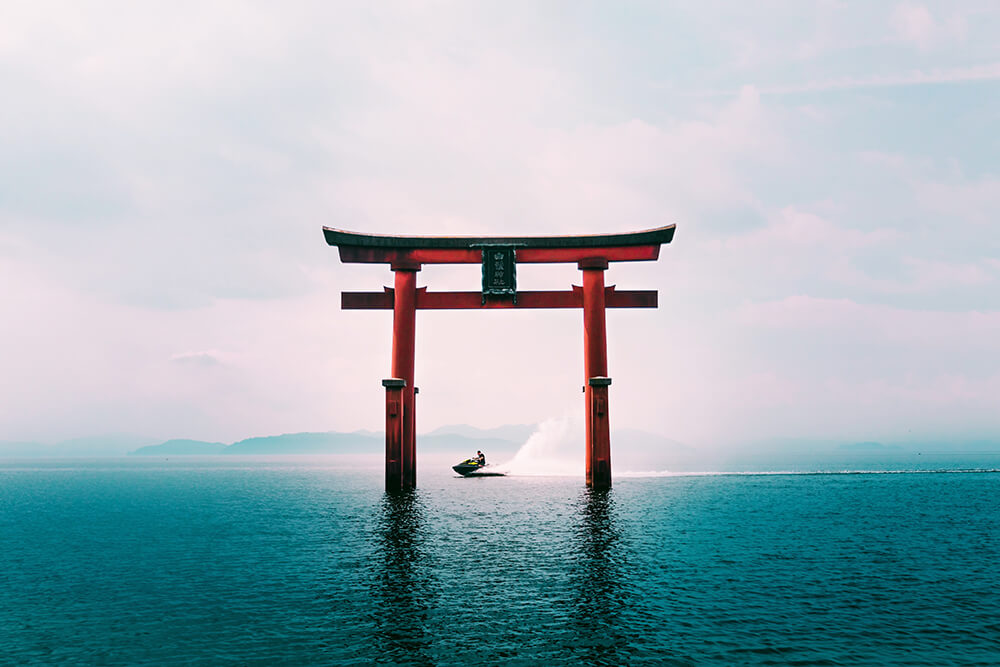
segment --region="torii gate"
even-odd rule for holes
[[[393,309],[392,377],[381,381],[386,390],[386,488],[390,490],[416,486],[414,357],[415,353],[415,313],[416,309],[583,308],[584,321],[586,432],[586,483],[593,487],[611,486],[610,431],[608,413],[608,387],[612,380],[607,375],[606,308],[657,308],[657,291],[617,291],[614,286],[605,287],[604,274],[610,262],[658,260],[660,245],[672,241],[676,225],[632,233],[603,235],[526,237],[423,237],[362,234],[323,227],[327,244],[338,247],[342,263],[385,263],[394,271],[394,288],[372,293],[342,292],[342,309]],[[426,287],[416,288],[416,274],[424,264],[482,264],[482,288],[480,292],[428,292]],[[518,291],[516,283],[517,263],[574,263],[582,272],[582,287],[573,286],[570,291]]]

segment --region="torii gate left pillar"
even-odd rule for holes
[[[656,291],[617,291],[614,286],[605,287],[604,274],[610,262],[657,260],[660,245],[672,241],[675,225],[660,228],[627,234],[550,237],[410,237],[369,235],[324,228],[327,243],[339,247],[342,262],[387,263],[394,273],[394,286],[379,293],[342,293],[342,308],[393,310],[392,377],[382,381],[386,391],[386,488],[390,490],[416,486],[415,401],[417,390],[414,383],[416,309],[571,308],[582,308],[584,324],[584,384],[586,424],[585,463],[587,485],[600,488],[612,485],[608,399],[606,308],[657,308]],[[576,263],[582,274],[582,286],[568,291],[519,291],[516,286],[516,263]],[[430,292],[416,286],[416,274],[424,264],[482,264],[482,292]]]
[[[415,399],[416,389],[414,385],[415,351],[416,279],[416,274],[421,265],[410,262],[398,262],[390,265],[394,273],[393,326],[391,372],[393,377],[405,381],[401,393],[401,443],[399,480],[386,481],[393,486],[416,487],[415,416]]]

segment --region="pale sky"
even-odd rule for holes
[[[1000,436],[1000,6],[995,2],[788,2],[356,2],[0,2],[0,440],[51,440],[108,433],[224,440],[292,431],[378,429],[384,424],[381,378],[389,376],[391,313],[339,311],[339,291],[377,290],[393,281],[387,266],[343,265],[322,237],[321,226],[388,234],[565,234],[633,231],[676,222],[677,234],[656,263],[611,266],[606,279],[624,289],[659,289],[660,309],[608,312],[612,426],[645,429],[698,447],[776,436],[890,440]],[[582,314],[577,311],[424,312],[417,322],[418,430],[460,421],[481,426],[534,422],[582,409]],[[573,265],[519,267],[521,289],[567,289],[580,278]],[[428,267],[418,277],[431,289],[478,289],[479,267]]]

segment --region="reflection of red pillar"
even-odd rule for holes
[[[395,273],[392,358],[391,376],[404,380],[406,384],[402,391],[402,412],[401,477],[403,485],[413,487],[416,483],[415,444],[415,410],[414,377],[415,337],[416,273],[420,268],[419,264],[392,264],[392,268]]]
[[[608,414],[607,385],[611,383],[607,377],[607,349],[604,272],[608,266],[607,259],[596,258],[579,262],[583,277],[583,302],[584,324],[586,428],[586,480],[588,485],[602,487],[611,486],[610,436]]]
[[[386,389],[386,416],[385,433],[386,439],[385,462],[385,485],[387,491],[399,490],[403,485],[402,468],[402,451],[403,421],[402,398],[404,388],[406,384],[405,380],[396,378],[382,380],[382,384]]]
[[[416,430],[415,417],[417,411],[416,398],[419,393],[419,387],[413,387],[411,392],[410,409],[408,415],[409,420],[408,425],[410,436],[408,447],[408,458],[411,463],[408,470],[409,476],[407,484],[412,487],[416,488],[416,468],[415,435]]]

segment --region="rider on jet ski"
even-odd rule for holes
[[[466,460],[452,467],[454,471],[462,475],[467,475],[475,472],[482,468],[486,465],[485,455],[481,451],[477,451],[477,455]]]

